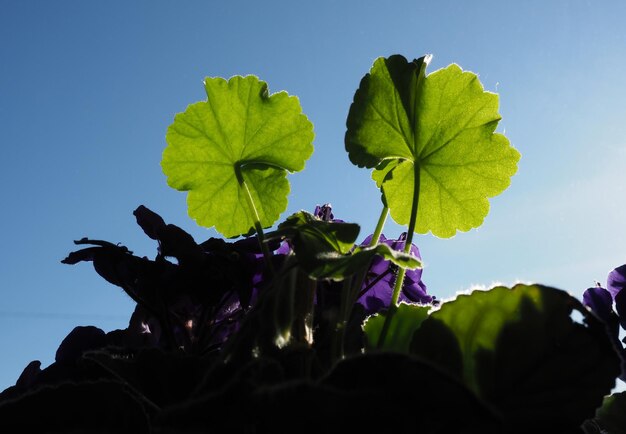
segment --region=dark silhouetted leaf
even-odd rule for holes
[[[428,318],[414,334],[411,351],[437,364],[459,378],[480,397],[498,409],[506,420],[508,432],[534,432],[539,428],[553,432],[578,432],[584,420],[593,416],[602,399],[611,389],[619,372],[619,360],[603,324],[587,311],[580,302],[563,291],[537,285],[518,285],[513,288],[497,287],[487,291],[475,291],[468,295],[459,295],[456,300],[444,304]],[[574,310],[584,317],[584,323],[574,322],[570,316]]]
[[[83,432],[89,433],[116,432],[150,433],[148,418],[143,406],[122,384],[108,381],[96,381],[98,382],[67,383],[56,386],[45,386],[16,400],[0,403],[0,433],[40,433]]]

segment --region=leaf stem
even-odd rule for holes
[[[395,283],[389,308],[385,317],[385,321],[377,344],[378,349],[382,348],[384,344],[392,319],[396,311],[399,298],[403,285],[406,272],[406,268],[399,268]],[[414,162],[414,191],[410,218],[407,235],[403,251],[406,253],[410,253],[416,223],[419,201],[420,179],[420,165]]]
[[[271,274],[274,275],[275,273],[271,259],[272,255],[265,241],[264,233],[261,225],[259,216],[250,191],[244,179],[240,164],[235,164],[235,171],[238,182],[240,186],[244,191],[244,195],[253,220],[259,243],[267,266]]]
[[[387,218],[389,210],[388,206],[385,205],[382,210],[373,235],[368,247],[373,247],[377,245],[380,239],[381,234]]]
[[[346,329],[352,310],[352,308],[358,297],[369,270],[370,264],[368,263],[366,267],[354,279],[345,280],[342,289],[342,294],[339,313],[336,324],[333,347],[333,360],[340,358],[344,358],[344,345]],[[379,217],[375,230],[368,247],[373,247],[377,245],[380,239],[389,211],[388,207],[384,206]]]

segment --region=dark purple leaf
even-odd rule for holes
[[[16,387],[20,389],[26,390],[36,383],[38,377],[41,372],[41,363],[38,359],[29,363],[24,370],[16,382]]]
[[[172,224],[167,224],[159,233],[160,254],[167,257],[175,257],[181,265],[192,263],[202,263],[205,258],[204,251],[195,241],[192,236],[182,229],[177,226]]]
[[[86,261],[93,261],[94,257],[97,252],[101,250],[101,247],[89,247],[91,248],[86,248],[78,251],[72,252],[64,259],[61,261],[63,264],[74,265],[79,262]]]
[[[158,240],[160,232],[166,225],[163,219],[157,214],[141,204],[133,213],[135,216],[138,224],[151,239]]]
[[[100,329],[93,326],[78,326],[71,331],[61,343],[56,353],[55,360],[58,363],[74,363],[81,357],[84,352],[99,349],[106,345],[106,334]]]
[[[137,222],[148,236],[153,239],[159,241],[159,251],[162,256],[169,257],[175,257],[180,264],[187,263],[198,263],[204,261],[204,253],[203,248],[196,243],[192,236],[178,226],[171,224],[165,224],[164,220],[157,214],[141,204],[133,213],[136,216]]]

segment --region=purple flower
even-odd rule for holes
[[[317,205],[314,211],[313,215],[323,221],[342,223],[345,221],[338,219],[334,219],[334,215],[332,212],[332,205],[329,203],[322,205]]]
[[[626,288],[626,264],[616,268],[610,272],[607,278],[607,289],[611,294],[614,299],[615,299],[622,289]]]
[[[626,291],[622,291],[626,286],[626,264],[616,268],[610,272],[607,278],[607,285],[606,289],[599,286],[587,289],[583,295],[583,304],[587,306],[599,317],[608,324],[612,332],[614,328],[619,327],[614,323],[619,322],[622,328],[626,329]],[[617,312],[616,314],[613,309],[613,303],[615,303],[615,308]],[[619,331],[616,329],[615,334]]]
[[[390,304],[398,268],[389,261],[378,256],[373,259],[357,301],[365,308],[366,314],[370,315],[388,308]],[[422,280],[422,268],[406,271],[405,278],[399,300],[412,303],[427,304],[436,302],[435,297],[428,295],[426,287]],[[402,233],[397,240],[387,239],[381,234],[379,242],[389,245],[393,250],[403,251],[406,241],[406,233]],[[419,259],[421,258],[418,248],[412,243],[410,253]],[[361,243],[368,246],[371,241],[372,236],[370,235]]]
[[[586,290],[583,295],[583,304],[591,309],[600,319],[606,323],[612,336],[617,339],[619,332],[619,321],[617,316],[613,309],[613,299],[611,293],[601,286],[597,285]]]
[[[626,265],[619,266],[609,273],[607,280],[607,289],[612,295],[622,328],[626,329],[626,291],[622,291],[626,286]]]
[[[616,268],[609,273],[607,280],[607,289],[598,286],[587,289],[583,295],[583,304],[591,309],[607,326],[607,330],[622,361],[622,372],[619,378],[626,382],[626,351],[623,347],[622,342],[626,342],[626,339],[620,343],[619,334],[619,326],[626,330],[626,291],[622,291],[626,286],[626,264]],[[617,314],[613,308],[614,302]]]

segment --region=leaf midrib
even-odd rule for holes
[[[462,133],[468,130],[476,129],[481,128],[490,123],[494,121],[492,120],[488,121],[470,128],[466,128],[475,118],[478,114],[486,105],[490,103],[489,99],[485,98],[485,101],[481,107],[475,111],[450,139],[447,140],[442,144],[424,156],[419,158],[421,161],[428,160],[450,144],[452,142]],[[430,145],[440,128],[440,123],[438,123],[437,128],[429,140],[422,149],[426,149]],[[451,112],[451,109],[447,111],[446,116]]]

